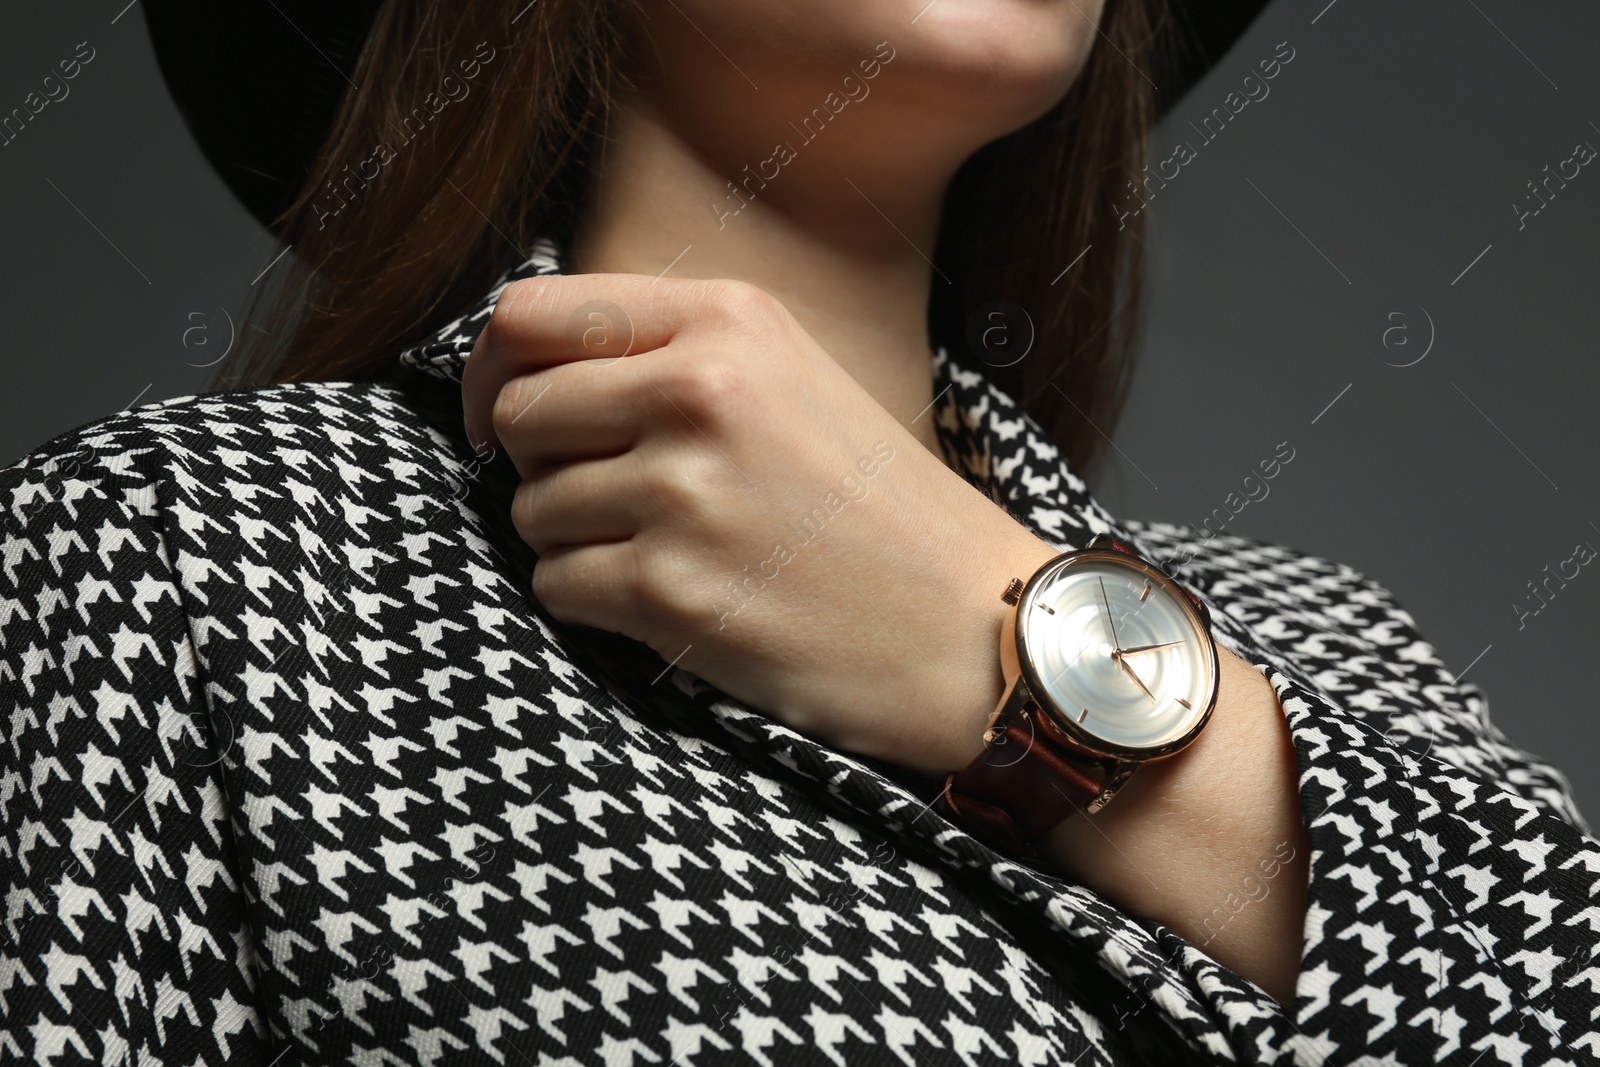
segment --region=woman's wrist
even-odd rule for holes
[[[1006,616],[1016,609],[1000,598],[1013,577],[1027,578],[1062,551],[1006,517],[1011,527],[1003,537],[988,541],[967,565],[977,577],[971,587],[971,603],[951,613],[951,623],[964,631],[959,661],[942,665],[947,684],[941,687],[942,698],[931,708],[911,742],[889,758],[920,773],[940,778],[964,768],[984,750],[983,734],[1003,694],[1005,682],[1001,665],[1001,629]]]
[[[1104,896],[1126,912],[1163,923],[1221,963],[1253,981],[1286,1005],[1292,1000],[1301,957],[1309,852],[1299,803],[1296,752],[1274,689],[1260,671],[1219,645],[1220,684],[1217,705],[1209,723],[1193,743],[1175,755],[1143,765],[1099,814],[1070,816],[1040,842],[1040,850],[1054,867]]]

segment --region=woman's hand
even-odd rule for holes
[[[520,280],[506,287],[464,367],[463,398],[469,440],[503,447],[523,479],[511,505],[518,534],[539,554],[532,591],[556,619],[623,633],[762,712],[830,745],[938,774],[959,768],[981,749],[981,729],[1000,696],[999,639],[1003,588],[1057,553],[932,454],[829,356],[769,293],[739,281],[656,279],[641,275],[585,274]]]
[[[506,288],[466,365],[463,391],[469,441],[497,437],[524,479],[512,504],[518,533],[539,553],[533,591],[556,618],[625,633],[746,703],[825,743],[938,775],[961,768],[982,750],[981,731],[1000,698],[1000,594],[1012,576],[1025,578],[1057,552],[948,468],[855,382],[763,290],[735,281],[656,280],[635,275],[576,275],[524,280]],[[1102,814],[1070,817],[1040,844],[1054,866],[1136,915],[1160,920],[1200,944],[1215,906],[1272,856],[1286,869],[1263,902],[1245,912],[1207,952],[1292,1004],[1304,921],[1307,847],[1297,799],[1294,749],[1272,687],[1256,669],[1220,649],[1223,678],[1213,722],[1189,750],[1141,769]],[[1252,768],[1252,789],[1239,789],[1237,767]]]

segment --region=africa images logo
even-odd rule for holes
[[[432,118],[441,113],[449,104],[465,99],[470,93],[469,82],[481,72],[482,65],[493,61],[497,53],[485,40],[476,45],[473,58],[461,60],[458,65],[462,77],[458,79],[454,74],[444,75],[437,90],[427,93],[421,105],[414,107],[403,118],[398,128],[405,138],[392,147],[386,142],[379,142],[367,157],[356,164],[354,174],[347,163],[342,169],[345,173],[336,187],[332,179],[326,182],[324,187],[332,199],[314,202],[320,230],[325,227],[327,219],[342,211],[367,185],[381,176],[383,168],[398,157],[397,148],[403,148],[413,142]]]
[[[886,40],[876,46],[873,58],[862,59],[858,64],[860,76],[853,72],[845,75],[840,90],[829,91],[822,103],[801,119],[801,125],[789,124],[800,136],[802,146],[810,143],[853,102],[859,103],[867,98],[871,90],[866,83],[881,74],[882,66],[895,59],[896,51]],[[771,155],[757,164],[754,174],[748,164],[743,168],[744,178],[736,185],[734,180],[727,181],[727,186],[739,205],[730,209],[708,202],[719,223],[719,229],[725,228],[727,218],[737,216],[756,196],[756,192],[782,173],[781,169],[798,157],[798,150],[789,142],[785,141],[776,145]],[[759,182],[758,189],[751,189],[751,181]]]
[[[1284,67],[1294,59],[1297,52],[1284,40],[1278,44],[1272,58],[1260,60],[1257,65],[1260,75],[1259,80],[1255,74],[1245,75],[1241,84],[1244,96],[1237,90],[1229,91],[1221,104],[1204,117],[1198,127],[1190,120],[1189,125],[1199,135],[1201,148],[1213,142],[1250,103],[1264,101],[1272,89],[1267,83],[1279,75]],[[1186,141],[1179,141],[1170,154],[1156,163],[1153,176],[1148,165],[1139,186],[1131,179],[1127,182],[1129,206],[1118,207],[1119,230],[1125,228],[1127,219],[1140,213],[1156,195],[1149,185],[1154,176],[1158,189],[1166,189],[1166,183],[1176,179],[1187,165],[1199,157],[1199,149]]]

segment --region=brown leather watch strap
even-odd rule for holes
[[[1077,763],[1068,759],[1038,730],[1030,716],[1020,715],[965,768],[948,776],[938,802],[945,813],[992,842],[1017,851],[1031,852],[1033,844],[1077,809],[1085,806],[1100,793],[1102,786]]]

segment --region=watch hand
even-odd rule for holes
[[[1123,656],[1169,647],[1184,643],[1180,640],[1176,640],[1163,643],[1135,647],[1121,650]]]
[[[1105,606],[1106,616],[1111,632],[1113,646],[1120,652],[1120,644],[1116,634],[1115,628],[1104,585],[1104,580],[1100,577],[1099,582],[1102,594],[1102,601]]]
[[[1155,703],[1156,699],[1139,677],[1126,662],[1123,658],[1121,652],[1114,652],[1112,657],[1117,663],[1135,682],[1144,693]]]

